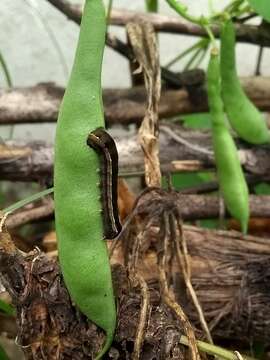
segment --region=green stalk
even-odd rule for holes
[[[199,48],[205,48],[209,41],[208,39],[204,38],[202,39],[201,39],[193,45],[179,54],[174,58],[168,62],[165,66],[167,68],[169,68],[177,62],[193,51]]]
[[[213,46],[215,46],[215,38],[212,31],[210,27],[210,19],[212,19],[213,18],[208,18],[201,15],[202,16],[196,17],[194,16],[189,14],[188,11],[187,7],[183,5],[180,1],[174,0],[166,0],[169,5],[181,16],[188,21],[192,22],[193,24],[197,24],[205,30],[209,37]]]
[[[180,3],[182,2],[175,0],[166,0],[169,5],[181,16],[186,19],[186,20],[203,27],[209,24],[209,20],[205,17],[204,16],[196,17],[189,14],[188,15],[188,10],[186,6]]]
[[[11,76],[6,63],[3,56],[2,55],[0,51],[0,64],[3,70],[4,74],[7,84],[8,88],[10,88],[12,87],[12,83]],[[9,139],[12,139],[14,131],[14,125],[11,125],[10,128],[9,135]]]
[[[1,211],[5,214],[9,214],[22,207],[30,203],[46,196],[52,193],[53,193],[54,189],[53,187],[48,189],[47,189],[30,196],[11,205],[3,210]]]
[[[109,0],[109,1],[108,5],[107,10],[106,16],[107,28],[110,22],[111,13],[113,5],[113,0]]]
[[[145,3],[147,12],[152,12],[157,13],[158,11],[158,0],[145,0]]]
[[[183,70],[186,71],[190,70],[190,69],[195,61],[201,53],[203,50],[204,49],[200,48],[196,50],[189,60],[185,66]]]
[[[199,350],[206,353],[210,355],[216,356],[226,360],[238,360],[238,358],[235,352],[227,350],[221,347],[214,345],[201,341],[196,341]],[[180,338],[180,343],[184,345],[190,346],[189,343],[188,339],[186,336],[182,335]],[[255,360],[257,359],[244,355],[240,354],[244,360]]]
[[[226,6],[224,8],[222,11],[215,14],[211,16],[209,20],[212,24],[212,22],[220,21],[224,21],[224,17],[226,19],[228,16],[229,14],[229,17],[235,16],[235,12],[237,12],[238,11],[245,0],[234,0]]]
[[[198,68],[204,59],[207,53],[209,46],[206,46],[206,47],[202,49],[202,53],[201,54],[198,58],[197,62],[194,65],[195,70],[197,68]]]
[[[10,74],[6,63],[3,56],[2,55],[1,51],[0,53],[0,64],[3,70],[7,84],[9,88],[12,87],[12,82]]]
[[[231,13],[235,11],[235,9],[237,9],[243,4],[244,0],[233,0],[235,1],[231,1],[231,3],[230,3],[224,8],[223,12],[226,12]]]

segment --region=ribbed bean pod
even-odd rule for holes
[[[224,200],[226,206],[231,215],[239,221],[243,232],[246,233],[247,231],[249,215],[249,197],[247,185],[245,179],[239,159],[234,141],[230,133],[224,117],[223,106],[221,95],[220,68],[219,59],[217,49],[213,49],[211,55],[208,67],[207,76],[207,86],[209,107],[212,123],[212,135],[215,158],[219,183]]]
[[[222,97],[227,115],[233,128],[242,139],[253,144],[259,144],[268,143],[270,140],[270,134],[265,121],[262,115],[252,102],[249,99],[243,90],[237,75],[235,55],[235,33],[234,26],[231,20],[227,20],[223,26],[221,37],[221,67],[222,89]]]
[[[113,292],[110,266],[105,242],[103,238],[102,210],[100,200],[100,179],[98,154],[86,144],[89,133],[100,127],[104,127],[104,119],[101,92],[101,72],[106,28],[105,13],[102,0],[86,0],[81,25],[79,40],[71,74],[61,107],[57,125],[55,151],[55,167],[54,182],[56,229],[59,249],[59,257],[64,280],[72,298],[84,314],[92,321],[106,331],[107,338],[103,350],[97,355],[97,359],[101,358],[111,345],[115,328],[116,316],[115,303]]]

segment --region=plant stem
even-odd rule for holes
[[[193,64],[198,57],[201,53],[203,50],[202,48],[198,48],[191,57],[185,66],[184,65],[183,71],[187,71],[190,70]]]
[[[3,213],[5,214],[9,214],[22,207],[30,203],[46,196],[52,193],[53,193],[54,189],[53,187],[48,189],[47,189],[37,193],[17,202],[2,210]]]
[[[209,24],[209,20],[205,17],[202,16],[198,17],[193,16],[187,13],[187,7],[180,3],[179,1],[175,0],[166,0],[169,5],[181,16],[187,20],[191,22],[200,26],[203,26]]]
[[[221,347],[197,340],[196,342],[199,350],[204,352],[208,354],[216,356],[226,360],[237,360],[238,358],[236,354],[232,351],[227,350]],[[186,336],[182,335],[180,338],[180,342],[181,344],[189,346],[189,344],[188,340]],[[246,360],[255,360],[257,359],[248,356],[242,355],[243,359]]]
[[[224,8],[223,12],[227,12],[230,13],[234,11],[239,8],[239,6],[246,0],[232,0],[234,1],[230,1],[232,2],[230,3]]]
[[[197,17],[190,15],[187,11],[187,7],[180,3],[179,1],[175,0],[166,0],[169,5],[181,16],[187,20],[193,23],[198,25],[203,28],[204,28],[208,35],[213,46],[215,45],[215,39],[212,31],[210,27],[210,19],[212,19],[213,18],[208,18],[203,16]],[[241,2],[244,0],[236,0]],[[220,16],[220,14],[213,17],[215,18],[216,16]]]
[[[157,13],[158,11],[158,0],[145,0],[145,3],[147,12],[152,12]]]
[[[110,20],[111,12],[113,5],[113,0],[109,0],[108,6],[107,9],[106,19],[107,25],[108,27]]]
[[[194,45],[193,45],[181,53],[176,56],[175,58],[168,62],[165,66],[167,68],[169,68],[181,59],[194,50],[198,48],[203,48],[207,47],[209,40],[205,38],[198,40]]]
[[[2,55],[0,51],[0,64],[3,70],[7,84],[10,89],[12,86],[12,82],[10,74],[6,63],[3,56]]]
[[[200,65],[204,59],[207,53],[207,51],[209,47],[208,45],[206,46],[203,48],[202,47],[202,52],[200,56],[199,56],[197,61],[194,65],[194,69],[197,69]]]
[[[216,46],[215,42],[215,38],[213,33],[209,25],[205,25],[204,28],[207,33],[212,44],[212,46]]]

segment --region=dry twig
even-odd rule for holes
[[[156,37],[152,26],[147,23],[129,23],[127,26],[127,31],[139,68],[143,73],[147,96],[147,109],[139,131],[139,140],[144,153],[145,171],[145,178],[147,186],[161,186],[161,177],[159,157],[158,130],[158,106],[160,98],[161,85],[160,74],[159,55]]]

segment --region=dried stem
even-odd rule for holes
[[[134,346],[134,350],[132,355],[132,359],[135,360],[139,360],[140,358],[141,350],[143,345],[145,332],[146,332],[146,328],[149,311],[150,303],[150,296],[148,287],[146,282],[143,278],[143,277],[137,274],[136,274],[134,278],[139,282],[141,290],[142,298],[142,304],[140,314],[139,324],[137,330],[135,342]]]
[[[174,220],[176,220],[178,229],[179,238],[174,234],[173,238],[174,240],[177,252],[177,258],[179,265],[182,270],[184,280],[194,305],[198,314],[201,325],[206,335],[206,337],[209,343],[213,344],[212,337],[208,326],[200,303],[196,293],[191,282],[191,276],[190,265],[188,257],[188,252],[185,235],[184,234],[181,221],[180,222],[178,211]]]

